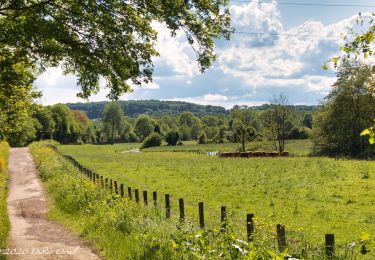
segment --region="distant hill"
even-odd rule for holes
[[[227,114],[230,112],[221,106],[201,105],[186,102],[176,101],[143,100],[130,100],[128,101],[119,101],[121,105],[124,110],[126,116],[131,117],[135,117],[141,114],[148,114],[154,116],[158,116],[164,114],[169,114],[185,112],[190,112],[198,116],[203,116],[217,114]],[[101,117],[104,106],[110,102],[104,101],[102,102],[76,103],[69,103],[65,104],[71,109],[85,111],[90,119],[96,119]]]
[[[222,114],[228,114],[232,110],[228,110],[221,106],[203,105],[179,101],[170,101],[148,100],[131,100],[127,101],[119,101],[127,117],[135,117],[141,114],[147,114],[153,116],[159,116],[165,114],[173,114],[185,112],[190,112],[197,116],[202,117],[207,115]],[[66,105],[72,109],[77,110],[85,111],[90,119],[97,119],[101,117],[104,106],[110,102],[106,101],[101,102],[77,103],[67,103]],[[295,111],[302,112],[312,112],[317,106],[295,105],[297,106],[290,105],[289,108]],[[234,108],[244,107],[255,110],[263,110],[271,108],[269,104],[265,104],[260,106],[254,106],[250,107],[244,106],[235,106]]]

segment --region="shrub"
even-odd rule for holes
[[[142,148],[146,148],[151,147],[160,146],[162,142],[161,138],[159,134],[154,132],[147,137],[146,138],[143,143]]]
[[[183,143],[180,139],[177,144],[177,145],[182,146],[183,144]]]
[[[207,137],[205,133],[203,132],[198,138],[198,144],[205,144],[207,141]]]
[[[169,132],[168,132],[165,138],[165,139],[168,144],[168,145],[175,146],[177,143],[179,139],[179,133],[177,131],[173,131],[173,130]]]

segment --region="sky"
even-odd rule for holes
[[[183,33],[179,33],[172,39],[168,30],[157,24],[159,34],[157,49],[161,55],[154,59],[154,82],[135,89],[133,93],[121,96],[121,100],[149,99],[186,101],[206,105],[218,105],[230,108],[236,105],[259,105],[271,102],[276,95],[283,94],[288,97],[289,104],[299,104],[314,105],[319,103],[328,93],[335,80],[335,72],[331,65],[328,71],[322,71],[322,66],[329,58],[339,55],[339,48],[343,43],[340,34],[346,32],[348,27],[355,23],[359,13],[363,14],[375,12],[375,3],[371,0],[334,0],[326,1],[304,0],[264,1],[239,0],[231,2],[232,27],[237,31],[230,41],[222,40],[216,41],[215,48],[217,59],[211,68],[203,74],[199,72],[195,57]],[[106,95],[108,91],[103,89],[87,101],[76,96],[79,90],[74,75],[64,76],[60,68],[50,68],[38,77],[34,84],[43,92],[42,104],[48,105],[57,103],[99,101],[107,100]],[[317,6],[316,4],[341,5],[345,6]],[[245,32],[262,34],[256,35]],[[300,36],[308,34],[314,36]]]

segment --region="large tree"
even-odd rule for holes
[[[254,121],[255,115],[254,111],[247,109],[240,109],[232,111],[233,115],[232,114],[233,120],[233,126],[232,126],[235,137],[236,135],[236,139],[241,145],[241,149],[244,153],[246,150],[246,143],[255,139],[256,137],[256,132],[254,128],[252,126],[252,122]]]
[[[157,31],[152,25],[156,23],[170,29],[173,37],[179,29],[184,32],[195,53],[201,72],[210,66],[215,58],[213,50],[215,38],[224,37],[229,39],[231,32],[230,25],[229,0],[140,0],[132,1],[114,0],[92,1],[58,0],[5,0],[0,2],[0,48],[13,52],[16,48],[19,54],[27,58],[42,71],[47,67],[61,65],[66,73],[75,73],[78,77],[78,84],[82,90],[78,95],[85,98],[99,91],[99,80],[100,76],[106,79],[106,83],[110,90],[109,97],[116,100],[121,94],[131,90],[131,83],[139,85],[143,82],[151,82],[153,69],[152,58],[158,55],[156,49]]]
[[[25,145],[34,139],[36,131],[34,127],[34,121],[32,118],[34,111],[34,100],[40,96],[40,93],[35,90],[32,85],[34,78],[31,64],[29,60],[15,52],[11,52],[5,49],[0,49],[0,139],[6,139],[13,146],[21,146]],[[2,32],[0,38],[4,35]]]
[[[356,26],[361,25],[361,26],[365,25],[365,29],[355,33],[355,30],[351,30],[344,38],[345,42],[343,46],[340,48],[341,56],[335,57],[331,59],[335,67],[339,66],[341,62],[344,63],[366,59],[375,55],[375,50],[374,46],[375,40],[375,13],[371,14],[373,15],[368,16],[366,15],[364,16],[360,14],[356,23]],[[372,69],[372,72],[367,83],[367,91],[371,92],[374,96],[375,92],[375,65]],[[373,126],[366,129],[360,134],[369,136],[369,140],[371,144],[375,144],[375,123]],[[327,70],[328,66],[324,63],[323,69]]]
[[[140,139],[142,141],[149,135],[153,132],[155,126],[155,122],[152,118],[147,115],[140,115],[137,119],[135,123],[135,130],[137,135]]]
[[[111,102],[106,105],[103,112],[102,120],[104,124],[104,129],[106,129],[108,134],[106,136],[111,138],[111,143],[113,146],[114,142],[115,133],[120,131],[121,123],[123,119],[124,115],[124,113],[119,103],[117,102]]]
[[[337,74],[338,78],[336,82],[332,87],[332,90],[316,113],[313,122],[313,139],[314,147],[317,152],[334,155],[341,154],[357,156],[358,155],[366,155],[374,150],[370,148],[368,143],[360,134],[364,128],[371,124],[375,115],[375,99],[372,92],[368,87],[368,81],[371,74],[371,70],[369,66],[359,64],[345,63],[340,66]]]

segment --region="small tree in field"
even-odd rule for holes
[[[160,146],[162,142],[161,137],[158,133],[154,132],[147,137],[146,138],[143,143],[142,148],[146,148],[151,147]]]
[[[234,118],[233,122],[232,129],[237,141],[241,144],[241,150],[244,152],[246,149],[246,143],[255,139],[256,135],[256,133],[255,129],[251,125],[254,118],[254,114],[253,111],[246,109],[240,109],[233,112],[233,118]]]
[[[169,145],[173,146],[177,145],[177,143],[179,139],[179,133],[177,131],[173,131],[173,130],[169,132],[168,132],[165,138],[165,139],[168,144]]]

